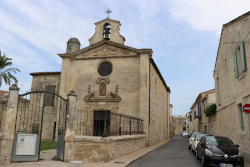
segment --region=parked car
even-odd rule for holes
[[[201,132],[200,132],[196,134],[194,138],[194,140],[192,140],[191,149],[191,151],[194,151],[196,155],[197,151],[196,152],[197,145],[200,141],[203,136],[207,135],[209,135]]]
[[[174,132],[174,135],[178,135],[178,133],[176,132]]]
[[[237,166],[240,167],[244,167],[244,159],[242,155],[239,151],[238,149],[239,145],[235,145],[229,138],[225,137],[215,136],[210,136],[212,135],[208,136],[203,136],[201,140],[198,144],[197,147],[197,151],[196,158],[202,160],[202,165],[203,167],[210,166],[233,167]]]
[[[200,133],[202,132],[198,132],[194,131],[194,133],[193,131],[191,135],[189,135],[189,149],[191,149],[192,142],[193,139],[194,141],[195,134]],[[191,151],[192,151],[193,150],[191,150]]]
[[[188,137],[189,135],[190,134],[186,131],[182,131],[184,132],[181,132],[181,136],[184,137]]]

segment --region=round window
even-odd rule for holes
[[[100,76],[106,76],[110,75],[110,74],[112,71],[112,67],[111,63],[107,62],[103,62],[99,65],[98,70],[98,72]]]

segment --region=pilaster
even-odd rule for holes
[[[69,91],[71,92],[67,95],[68,97],[68,107],[66,117],[66,125],[65,138],[64,161],[66,161],[66,162],[74,160],[74,149],[75,133],[74,135],[75,121],[76,105],[77,95],[73,92],[75,91]]]
[[[0,157],[0,164],[10,164],[11,162],[11,155],[14,137],[14,135],[16,119],[18,104],[18,99],[19,89],[16,84],[13,84],[9,89],[9,96],[6,110],[3,112],[5,112],[4,123],[2,140],[1,144]]]
[[[149,82],[149,56],[147,53],[144,53],[140,54],[140,92],[139,90],[140,96],[139,113],[139,117],[144,120],[143,127],[144,134],[146,134],[146,140],[145,144],[147,145],[149,144],[148,137],[149,119]]]

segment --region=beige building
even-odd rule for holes
[[[210,105],[215,104],[216,104],[216,100],[215,89],[208,91],[204,93],[204,95],[201,100],[201,106],[202,104],[201,111],[202,109],[201,115],[202,113],[201,120],[202,127],[201,130],[202,132],[214,135],[217,135],[217,126],[216,117],[216,113],[208,116],[206,117],[204,110]]]
[[[191,133],[190,130],[190,126],[189,128],[190,122],[190,113],[188,111],[185,116],[186,122],[186,132],[187,130],[190,134]]]
[[[217,106],[217,131],[218,135],[223,136],[229,137],[235,144],[240,144],[239,149],[244,153],[246,162],[250,162],[250,115],[243,111],[243,106],[246,104],[250,104],[250,74],[249,70],[250,64],[250,32],[249,34],[250,26],[250,12],[248,12],[235,19],[223,25],[220,41],[218,49],[214,72],[213,76],[215,81],[215,85]]]
[[[170,137],[171,139],[174,135],[174,130],[173,123],[173,119],[172,112],[173,106],[174,105],[170,104]]]
[[[173,116],[173,122],[174,132],[177,132],[179,134],[183,131],[183,127],[187,126],[186,125],[186,120],[184,116],[180,115],[176,116]]]
[[[144,146],[151,145],[170,137],[170,89],[166,84],[152,57],[153,49],[137,49],[124,45],[125,38],[119,33],[121,22],[107,18],[96,23],[96,29],[95,33],[89,40],[89,46],[80,49],[80,41],[76,38],[72,38],[68,40],[66,53],[58,54],[62,59],[62,67],[61,72],[42,72],[30,73],[33,77],[32,86],[32,90],[38,90],[42,87],[47,90],[57,93],[62,97],[66,98],[69,91],[73,90],[77,96],[76,107],[76,111],[81,111],[82,115],[86,111],[90,112],[88,116],[78,115],[76,119],[78,129],[76,135],[79,136],[83,135],[94,136],[108,136],[117,133],[121,134],[121,129],[110,130],[118,124],[122,124],[122,120],[117,119],[117,113],[129,118],[142,119],[144,125],[139,127],[144,135]],[[58,112],[51,113],[50,110],[46,110],[51,114],[46,116],[42,136],[42,140],[49,140],[53,139],[54,132],[58,130]],[[140,122],[132,122],[128,119],[125,123],[124,127],[132,126],[137,127]],[[47,107],[58,108],[57,103],[49,99]],[[130,129],[124,129],[124,135],[134,130]],[[114,122],[114,116],[118,121]],[[88,132],[82,131],[86,128]]]
[[[187,115],[187,119],[189,120],[187,126],[188,126],[188,130],[191,134],[194,131],[204,132],[205,133],[216,134],[216,114],[206,117],[204,111],[206,108],[208,106],[216,103],[215,93],[215,89],[211,89],[213,90],[206,91],[199,94],[190,109],[191,110]]]

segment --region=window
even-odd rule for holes
[[[32,123],[32,134],[39,134],[39,129],[40,131],[39,127],[39,123]]]
[[[50,85],[46,86],[46,91],[51,93],[45,93],[44,98],[44,106],[54,106],[55,90],[56,86],[54,85]],[[52,93],[54,94],[51,94]]]
[[[233,52],[234,68],[235,73],[235,77],[237,78],[241,75],[242,75],[245,70],[246,70],[245,57],[244,44],[243,40],[241,40],[239,45]]]
[[[244,131],[244,113],[243,115],[244,112],[242,108],[242,104],[238,104],[237,106],[239,115],[239,125],[240,129],[239,127],[240,131]]]
[[[205,139],[204,135],[201,139],[201,142],[204,143],[205,143]]]
[[[111,63],[107,62],[103,62],[99,65],[98,70],[98,72],[100,76],[106,76],[110,75],[110,74],[112,71],[112,67]]]

